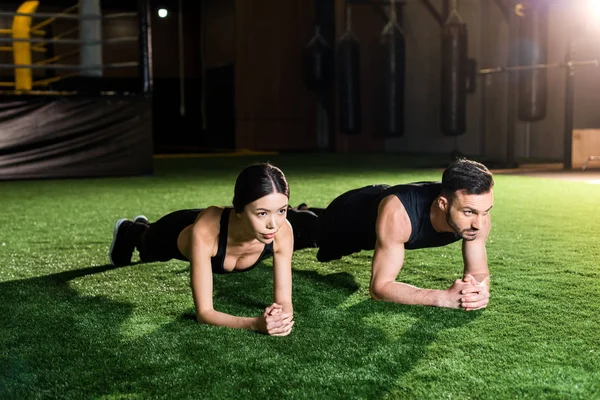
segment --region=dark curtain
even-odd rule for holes
[[[68,97],[64,98],[43,98],[5,101],[0,103],[0,179],[60,178],[140,175],[152,173],[153,144],[152,139],[152,113],[151,98],[97,98],[89,99]]]

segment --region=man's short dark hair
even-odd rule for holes
[[[459,158],[453,162],[444,170],[442,178],[442,194],[450,198],[454,196],[456,191],[463,191],[469,194],[475,194],[477,195],[487,193],[493,188],[494,182],[492,173],[481,163],[463,158]]]

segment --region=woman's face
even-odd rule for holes
[[[274,239],[275,235],[278,231],[286,223],[286,218],[289,198],[285,195],[280,193],[272,193],[256,200],[246,205],[240,215],[248,230],[254,232],[256,239],[265,244],[271,243]]]

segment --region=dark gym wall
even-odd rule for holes
[[[423,153],[451,152],[457,148],[457,142],[472,143],[476,132],[470,122],[468,133],[459,138],[443,136],[440,129],[440,97],[441,27],[420,1],[410,2],[405,6],[397,5],[398,21],[404,32],[406,48],[405,94],[405,131],[403,136],[395,138],[377,138],[376,109],[382,106],[382,95],[378,90],[378,81],[382,73],[380,38],[382,32],[389,19],[389,7],[382,2],[351,1],[352,29],[360,44],[362,105],[363,113],[363,129],[360,134],[350,136],[337,133],[337,151],[366,151],[383,150],[396,152]],[[338,38],[345,32],[346,19],[345,0],[336,0],[336,18]],[[479,24],[479,5],[474,9],[465,5],[466,11],[461,6],[461,15],[465,21],[477,20],[476,29]],[[469,40],[469,47],[478,47],[478,36],[471,34]],[[477,112],[476,106],[470,97],[466,100],[468,109]],[[443,10],[443,1],[433,0],[433,4],[441,14]],[[476,4],[477,0],[463,0],[459,3]]]
[[[516,119],[514,127],[514,157],[521,159],[562,161],[564,153],[565,117],[565,80],[566,72],[564,68],[547,69],[547,110],[545,120],[529,123]],[[573,32],[574,60],[580,61],[600,58],[600,52],[597,47],[600,37],[600,31],[593,33],[585,29],[585,15],[590,10],[581,10],[583,14],[569,14],[568,2],[560,0],[550,0],[549,4],[548,63],[559,63],[565,61],[569,21],[572,17],[574,28],[580,30]],[[488,93],[485,111],[485,154],[496,159],[504,159],[507,151],[507,136],[509,109],[506,102],[507,96],[506,83],[507,75],[501,74],[490,77],[487,88]],[[482,68],[508,64],[508,24],[493,1],[478,3],[481,11],[481,30],[473,33],[481,35],[479,52]],[[600,102],[597,94],[600,75],[600,68],[577,68],[575,72],[574,121],[574,128],[599,128],[600,124],[596,117]],[[477,124],[478,113],[469,117],[470,124]],[[480,85],[485,81],[480,79]]]
[[[527,159],[563,160],[565,69],[548,69],[547,74],[547,111],[545,120],[529,123],[516,120],[514,126],[514,154],[516,158]],[[484,125],[484,154],[491,158],[501,160],[506,158],[507,150],[507,131],[510,127],[509,122],[510,109],[507,105],[507,74],[496,74],[487,79],[487,90]],[[508,64],[509,50],[509,30],[507,22],[495,2],[481,2],[481,30],[472,32],[481,36],[480,48],[472,51],[479,51],[480,67],[486,68]],[[564,62],[566,46],[567,19],[564,6],[554,4],[549,9],[548,63]],[[476,128],[479,115],[475,114],[469,117],[469,123]],[[480,88],[474,100],[480,99]],[[479,78],[480,87],[486,80]]]
[[[202,88],[201,79],[202,75],[201,54],[201,23],[200,2],[182,1],[183,11],[184,91],[183,100],[180,88],[180,76],[178,21],[178,2],[151,0],[152,53],[154,82],[154,135],[157,152],[179,152],[200,151],[204,145],[204,134],[202,128]],[[156,11],[161,7],[165,7],[169,13],[166,18],[159,18]]]
[[[204,62],[205,68],[213,68],[235,63],[235,37],[236,33],[235,20],[235,0],[204,0],[202,3],[202,13],[204,14],[202,35],[204,36]]]
[[[412,2],[403,7],[403,23],[406,40],[406,79],[405,134],[401,137],[388,140],[385,146],[387,150],[420,153],[447,153],[456,150],[468,153],[477,153],[477,126],[473,124],[473,115],[479,111],[472,95],[467,95],[467,133],[457,137],[445,136],[441,133],[440,101],[441,91],[441,40],[442,28],[422,2]],[[479,0],[462,0],[458,1],[460,15],[463,21],[468,24],[468,56],[478,58],[472,49],[477,49],[479,37]],[[439,0],[432,3],[445,20],[444,2]]]
[[[377,81],[383,70],[378,58],[381,33],[389,18],[389,8],[381,2],[372,3],[356,1],[352,5],[352,30],[359,40],[361,56],[361,87],[363,95],[363,130],[361,134],[353,136],[337,134],[338,151],[384,150],[395,152],[422,153],[442,153],[456,150],[473,154],[478,154],[478,130],[476,114],[479,114],[478,101],[475,95],[468,95],[467,100],[468,119],[467,126],[467,133],[458,137],[443,136],[440,127],[441,47],[441,27],[421,1],[410,2],[405,6],[398,6],[399,23],[404,31],[406,48],[405,103],[405,131],[402,137],[377,139],[376,125],[374,120],[376,107],[381,107],[381,95],[377,90]],[[469,57],[477,57],[479,48],[480,15],[481,9],[478,0],[460,0],[460,14],[464,21],[469,24]],[[344,0],[337,0],[336,5],[337,13],[338,37],[344,32],[346,20]],[[431,0],[439,13],[443,13],[443,0]]]
[[[235,67],[236,101],[236,144],[238,149],[273,150],[300,150],[316,148],[316,137],[315,122],[316,108],[314,95],[307,90],[301,78],[301,51],[312,36],[312,23],[314,19],[313,2],[305,0],[236,0],[235,5],[236,52]]]
[[[236,150],[235,135],[235,76],[234,72],[235,50],[235,0],[203,0],[202,5],[201,37],[203,49],[203,61],[205,72],[204,81],[207,85],[204,89],[204,118],[205,146],[209,148],[232,150]]]
[[[164,6],[170,11],[166,18],[158,18],[157,11],[161,6],[161,2],[153,0],[151,3],[153,7],[152,12],[152,29],[154,77],[159,78],[179,78],[178,26],[178,2],[170,1],[171,6]],[[185,77],[199,77],[201,69],[201,48],[200,44],[201,32],[200,25],[201,19],[199,2],[189,2],[183,1],[183,32]]]
[[[375,82],[380,66],[374,56],[381,31],[386,22],[380,14],[388,12],[380,1],[378,7],[365,1],[354,1],[352,8],[352,28],[360,43],[361,57],[361,86],[363,93],[363,133],[353,136],[337,135],[337,151],[358,151],[382,148],[392,152],[427,153],[449,153],[455,150],[471,155],[482,155],[502,162],[507,156],[507,133],[510,127],[514,128],[513,153],[516,158],[562,160],[564,152],[564,136],[565,70],[561,68],[547,70],[547,115],[543,121],[528,123],[516,119],[514,125],[509,125],[507,74],[494,74],[487,79],[477,78],[477,92],[467,95],[467,132],[457,137],[443,136],[440,127],[440,112],[441,28],[421,1],[412,1],[402,8],[404,14],[402,20],[406,43],[405,134],[398,138],[379,140],[373,138],[373,103]],[[508,65],[509,49],[509,28],[507,20],[497,3],[502,3],[513,13],[517,0],[458,0],[459,14],[468,26],[468,57],[476,59],[478,69]],[[600,103],[593,89],[600,78],[600,68],[576,70],[575,109],[575,126],[590,124]],[[548,63],[564,62],[568,19],[567,0],[550,0],[549,8]],[[594,45],[600,41],[600,31],[594,35],[575,39],[575,60],[599,58],[600,48]],[[338,38],[344,30],[345,20],[344,0],[336,0],[336,19]],[[430,0],[441,14],[444,8],[444,0]],[[482,103],[481,88],[486,83],[486,102]]]
[[[376,98],[381,95],[375,91],[374,79],[379,73],[379,65],[374,49],[378,46],[379,35],[387,21],[383,20],[387,10],[377,5],[371,5],[366,3],[353,5],[351,11],[352,15],[351,22],[352,31],[359,43],[360,55],[360,79],[362,103],[362,133],[350,135],[339,134],[339,125],[335,133],[335,149],[341,152],[384,151],[385,140],[375,138],[373,130],[375,123],[375,116]],[[346,15],[345,0],[336,0],[336,39],[339,40],[346,30]],[[335,111],[339,113],[339,108]]]
[[[185,73],[185,116],[180,116],[179,65],[177,46],[177,1],[169,0],[162,3],[152,0],[153,60],[155,83],[154,136],[158,151],[166,150],[219,148],[265,150],[313,150],[317,148],[315,94],[307,89],[302,78],[302,50],[313,35],[314,0],[206,0],[195,2],[184,1]],[[353,6],[352,25],[361,47],[361,77],[363,120],[363,132],[355,136],[340,135],[334,128],[332,141],[337,151],[379,151],[425,153],[448,153],[454,150],[501,160],[506,157],[508,124],[511,109],[507,105],[507,74],[496,74],[487,79],[479,78],[476,93],[467,95],[467,133],[455,138],[441,135],[440,112],[441,27],[420,1],[410,1],[403,9],[402,23],[406,39],[405,135],[395,139],[376,139],[373,133],[375,100],[378,94],[373,81],[381,67],[374,51],[385,22],[387,7],[357,0]],[[514,124],[514,156],[521,158],[563,159],[565,69],[551,69],[547,71],[548,83],[547,115],[543,121],[528,123],[516,120]],[[506,19],[495,0],[458,0],[459,12],[469,31],[469,57],[476,58],[478,69],[508,65],[509,28]],[[575,126],[596,128],[597,90],[600,68],[576,71]],[[565,55],[567,22],[565,0],[550,0],[548,62],[563,62]],[[139,53],[136,43],[105,46],[104,62],[115,62],[136,59]],[[127,36],[138,31],[137,19],[105,21],[104,30],[105,38]],[[600,31],[594,36],[575,40],[577,60],[598,58]],[[335,0],[336,41],[345,29],[345,0]],[[106,70],[106,76],[134,77],[138,70]],[[159,20],[155,11],[163,4],[170,12],[169,18]],[[45,10],[57,11],[65,7],[44,2]],[[431,0],[432,4],[442,13],[444,0]],[[512,10],[516,0],[499,0]],[[206,72],[207,88],[201,88],[203,68]],[[122,11],[112,2],[106,12]],[[480,93],[484,84],[487,94],[484,105]],[[14,5],[3,4],[4,9],[14,10]],[[10,70],[1,72],[10,79]],[[204,95],[206,99],[205,107],[200,103]],[[11,26],[5,20],[3,27]]]

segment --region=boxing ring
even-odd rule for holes
[[[25,1],[15,10],[0,9],[0,180],[17,179],[142,175],[152,173],[152,71],[150,41],[149,7],[147,1],[139,1],[136,12],[103,13],[99,0],[84,0],[59,12],[40,12],[40,1]],[[116,22],[136,29],[134,34],[108,37],[103,31],[103,25]],[[103,62],[105,57],[119,60]]]

